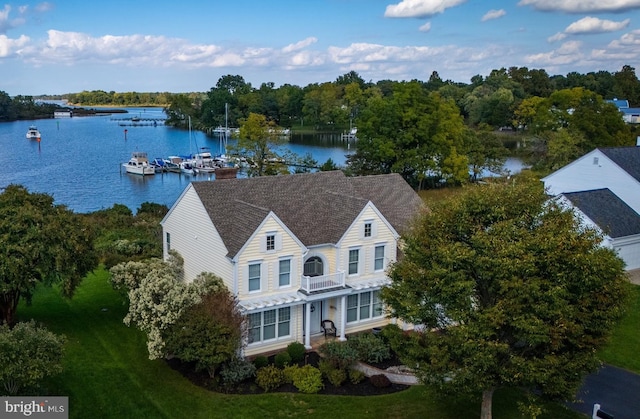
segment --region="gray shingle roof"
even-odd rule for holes
[[[231,257],[235,256],[271,210],[307,246],[322,244],[337,243],[370,199],[373,203],[397,231],[402,231],[421,208],[422,201],[409,185],[397,174],[356,177],[347,177],[340,171],[303,174],[194,182],[192,184],[223,240]]]
[[[608,189],[604,188],[595,190],[567,193],[562,194],[568,199],[588,217],[598,225],[605,233],[614,238],[640,234],[640,216],[635,211]]]
[[[640,181],[640,147],[636,146],[629,147],[615,147],[599,148],[599,150],[615,163],[632,176],[635,180]]]

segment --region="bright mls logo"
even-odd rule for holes
[[[26,417],[66,419],[68,418],[68,397],[44,397],[40,398],[30,397],[2,397],[0,400],[0,419],[11,418],[22,418]]]

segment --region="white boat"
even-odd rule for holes
[[[183,174],[192,175],[195,173],[194,167],[191,162],[186,161],[182,161],[184,162],[179,163],[180,168],[180,172]]]
[[[195,172],[201,174],[207,174],[214,173],[216,168],[212,155],[208,147],[201,147],[199,153],[194,154],[192,162],[194,167]]]
[[[28,139],[37,140],[41,138],[41,135],[39,131],[35,125],[31,125],[28,130],[26,134],[26,138]]]
[[[183,160],[181,157],[177,156],[170,156],[166,159],[163,159],[165,168],[166,168],[166,171],[170,172],[181,173],[180,164]]]
[[[145,152],[133,152],[131,158],[128,162],[123,164],[125,168],[127,173],[142,175],[155,175],[155,168],[149,163],[147,155]]]

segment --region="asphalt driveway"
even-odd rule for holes
[[[615,419],[640,419],[640,375],[613,366],[605,365],[600,370],[587,376],[577,396],[578,400],[582,400],[582,403],[566,403],[569,407],[590,417],[595,403],[600,404],[603,411],[613,415]]]

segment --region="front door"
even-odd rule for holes
[[[321,328],[322,314],[322,301],[316,301],[311,303],[310,330],[312,336],[318,334],[322,332]]]

